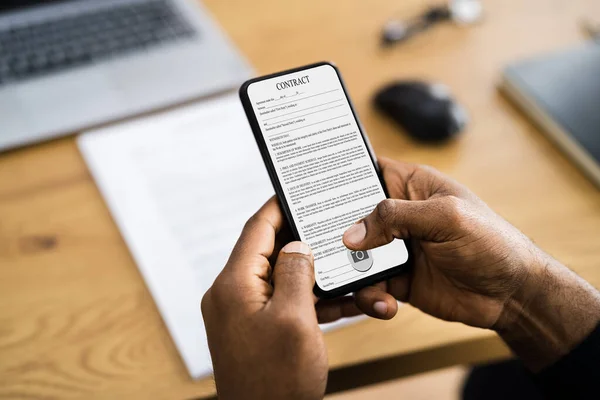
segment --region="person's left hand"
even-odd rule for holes
[[[328,359],[322,333],[318,325],[316,298],[313,294],[314,276],[313,257],[310,248],[302,242],[290,242],[277,254],[281,243],[286,243],[286,231],[282,232],[283,218],[276,199],[272,198],[248,221],[225,267],[202,300],[202,312],[206,327],[209,346],[213,362],[216,385],[220,399],[322,399],[325,391],[328,371]],[[318,313],[325,316],[322,322],[360,313],[351,296],[317,304]]]

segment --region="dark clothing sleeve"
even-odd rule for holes
[[[552,399],[571,399],[575,400],[584,399],[600,399],[600,323],[591,334],[581,343],[567,355],[554,364],[536,375],[535,379],[547,398]]]

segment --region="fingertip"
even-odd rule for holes
[[[360,291],[355,294],[355,301],[358,307],[366,314],[374,318],[386,320],[392,319],[396,314],[398,310],[398,305],[394,297],[380,287],[375,286],[371,286]]]
[[[373,308],[375,313],[382,316],[387,315],[388,307],[387,303],[384,301],[378,301],[374,303]]]
[[[392,296],[388,296],[390,297],[386,298],[386,302],[387,308],[385,313],[384,314],[380,314],[380,318],[386,320],[388,320],[394,318],[397,313],[398,309],[398,303]]]
[[[312,251],[309,245],[303,242],[299,241],[295,241],[287,244],[281,249],[282,252],[290,254],[297,253],[295,254],[300,254],[312,257]]]
[[[314,308],[315,298],[314,299],[313,287],[315,282],[314,269],[314,260],[312,252],[308,244],[298,241],[287,243],[283,248],[282,248],[273,267],[271,278],[274,289],[271,301],[276,304],[281,304],[286,306],[292,304]]]
[[[343,242],[347,247],[351,248],[355,248],[361,244],[364,240],[366,236],[366,228],[365,223],[361,221],[353,225],[347,230],[344,233],[343,238]]]
[[[379,319],[386,320],[392,319],[396,314],[398,309],[398,305],[396,301],[391,297],[384,300],[379,300],[374,303],[372,307],[373,308],[373,312],[371,316]]]

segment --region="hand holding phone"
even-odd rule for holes
[[[344,231],[354,223],[370,213],[378,203],[388,197],[371,147],[353,108],[337,68],[329,63],[324,62],[249,80],[240,89],[241,100],[267,169],[295,239],[308,243],[313,251],[315,262],[315,294],[324,298],[336,297],[388,278],[402,271],[409,261],[409,251],[403,240],[397,240],[372,250],[350,251],[343,245],[342,238]]]

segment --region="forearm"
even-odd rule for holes
[[[495,328],[501,337],[532,371],[536,372],[552,364],[568,353],[577,345],[587,337],[600,321],[600,292],[573,272],[550,257],[540,252],[537,265],[531,268],[531,273],[526,281],[509,300]]]

